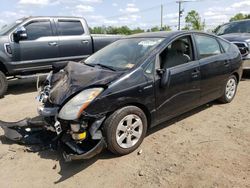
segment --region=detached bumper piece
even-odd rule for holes
[[[48,131],[44,128],[45,123],[41,117],[35,117],[37,118],[30,119],[26,119],[16,122],[6,122],[0,121],[0,126],[4,131],[4,135],[9,139],[16,142],[21,144],[32,145],[38,144],[42,145],[49,144],[50,141],[56,136],[53,132],[49,131]]]
[[[16,122],[6,122],[0,121],[0,127],[4,130],[4,134],[7,138],[20,144],[23,144],[29,146],[29,151],[34,152],[40,151],[48,149],[57,149],[58,146],[62,147],[63,151],[63,156],[66,162],[69,162],[74,160],[78,160],[89,159],[100,153],[107,144],[102,136],[101,132],[97,131],[94,129],[87,133],[85,132],[83,136],[87,138],[80,142],[72,139],[72,135],[64,131],[59,135],[55,132],[48,130],[49,125],[44,120],[42,116],[37,117],[32,119],[26,119]],[[91,133],[93,134],[91,137]]]
[[[95,140],[89,139],[83,143],[77,143],[71,139],[70,135],[63,135],[62,139],[61,140],[63,144],[63,148],[64,152],[63,151],[63,156],[66,162],[68,162],[76,160],[84,160],[89,159],[95,156],[100,153],[106,147],[106,143],[103,137],[99,140]]]

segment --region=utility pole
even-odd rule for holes
[[[160,28],[162,31],[163,27],[163,5],[161,3],[161,28]]]
[[[175,2],[179,4],[179,9],[178,24],[178,30],[181,30],[181,18],[183,14],[184,10],[183,8],[182,10],[182,3],[189,2],[195,2],[198,0],[178,0]]]
[[[181,6],[183,2],[184,1],[180,0],[176,2],[179,4],[179,8],[178,15],[179,13],[178,20],[178,30],[182,29],[180,28],[181,26],[181,21],[182,13],[185,11],[181,8],[183,7]]]

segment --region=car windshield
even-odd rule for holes
[[[217,35],[221,35],[233,33],[250,33],[250,21],[244,21],[240,22],[234,22],[223,25],[219,28],[216,32]]]
[[[10,23],[12,24],[4,25],[1,27],[0,28],[0,35],[3,35],[12,30],[16,27],[18,27],[16,26],[23,22],[23,19],[18,19],[20,20],[15,20],[17,21]]]
[[[133,68],[136,65],[141,61],[143,57],[154,49],[163,39],[164,38],[132,38],[128,39],[122,39],[115,42],[111,44],[99,51],[94,54],[85,60],[84,63],[91,66],[96,66],[96,65],[115,70],[124,70]]]

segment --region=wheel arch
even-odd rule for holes
[[[5,65],[0,61],[0,71],[2,71],[6,76],[8,72],[8,71]]]
[[[112,111],[108,113],[107,112],[107,117],[109,116],[113,113],[119,109],[120,109],[127,106],[134,106],[142,110],[146,116],[147,120],[147,128],[149,128],[151,124],[151,120],[152,120],[151,114],[148,108],[144,105],[140,103],[136,102],[132,102],[128,103],[120,105]]]
[[[234,75],[236,77],[237,81],[238,84],[240,81],[240,77],[238,73],[237,72],[233,72],[232,75]]]

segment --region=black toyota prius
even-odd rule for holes
[[[217,99],[223,103],[230,103],[235,96],[242,73],[242,62],[241,55],[237,47],[224,39],[210,34],[192,31],[178,31],[174,32],[161,32],[137,34],[119,40],[104,48],[80,63],[70,62],[63,70],[55,66],[54,70],[47,78],[37,98],[42,103],[38,110],[39,117],[28,119],[13,123],[1,122],[0,124],[8,138],[26,144],[43,144],[51,147],[51,142],[60,144],[64,151],[64,156],[67,161],[78,159],[86,159],[94,156],[106,147],[112,152],[119,155],[123,155],[133,152],[142,142],[148,129],[206,103]]]

